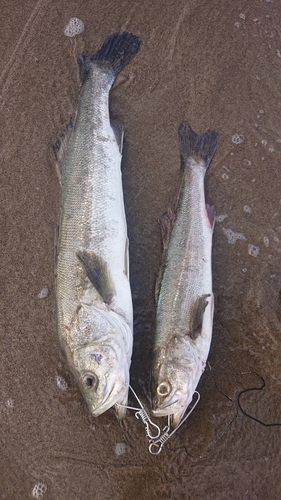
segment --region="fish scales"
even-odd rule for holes
[[[212,237],[214,222],[214,208],[205,204],[204,179],[207,168],[216,150],[219,138],[215,132],[207,132],[202,136],[197,136],[188,125],[182,124],[179,129],[179,134],[183,171],[183,177],[176,217],[171,228],[169,227],[166,232],[171,234],[165,257],[165,265],[157,304],[153,370],[152,376],[153,382],[153,411],[156,416],[172,415],[172,425],[177,426],[190,402],[206,363],[211,341],[213,313],[213,301],[211,259]],[[164,216],[163,220],[167,227],[171,222],[171,217]]]
[[[58,335],[62,349],[93,415],[97,416],[114,405],[119,418],[124,418],[125,410],[120,405],[126,405],[129,383],[129,371],[132,349],[132,301],[129,281],[128,244],[122,185],[120,148],[110,122],[109,109],[109,92],[117,75],[139,50],[141,43],[137,37],[129,33],[117,33],[108,38],[98,52],[90,58],[82,57],[81,62],[82,87],[75,124],[64,156],[60,163],[62,179],[62,200],[57,247],[56,290]]]

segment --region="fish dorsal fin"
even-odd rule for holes
[[[164,252],[168,248],[174,223],[176,217],[176,213],[173,210],[169,208],[166,213],[165,213],[160,217],[159,222],[160,223],[162,236]]]
[[[86,250],[78,251],[76,255],[83,265],[85,269],[87,276],[95,288],[103,299],[105,303],[109,304],[115,294],[115,289],[108,267],[107,263],[99,256],[93,252],[87,252]]]
[[[190,337],[192,340],[196,340],[199,335],[200,335],[202,331],[203,319],[205,310],[209,302],[206,299],[211,296],[209,295],[211,294],[204,294],[196,299],[191,312],[190,327]]]
[[[70,138],[74,128],[74,121],[71,121],[66,127],[64,131],[60,134],[56,142],[53,146],[53,150],[55,157],[56,165],[56,170],[59,180],[60,184],[62,183],[64,174],[63,167],[64,160],[66,153],[70,140]]]
[[[155,300],[157,304],[159,295],[165,267],[165,260],[166,254],[169,244],[171,237],[172,229],[175,221],[176,213],[170,208],[160,217],[159,221],[161,230],[163,245],[162,261],[159,269],[155,284]]]

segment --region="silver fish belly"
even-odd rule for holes
[[[182,189],[175,218],[173,214],[166,215],[162,221],[166,238],[164,249],[166,245],[165,265],[157,304],[153,370],[152,376],[153,412],[155,416],[170,415],[174,428],[178,425],[192,399],[195,390],[206,364],[211,342],[214,304],[212,288],[211,253],[214,222],[214,208],[205,204],[204,179],[206,171],[218,145],[219,137],[215,132],[207,132],[202,136],[197,136],[188,125],[182,124],[179,128],[179,136],[183,173]],[[169,234],[169,243],[167,243],[167,234]]]
[[[139,50],[141,43],[137,37],[129,33],[116,33],[107,39],[99,50],[91,58],[81,57],[81,76],[83,82],[75,124],[65,153],[60,163],[62,190],[62,201],[58,231],[56,273],[57,328],[60,344],[70,367],[93,416],[99,415],[114,405],[119,419],[125,417],[125,410],[121,405],[126,405],[129,386],[129,369],[131,360],[133,331],[133,315],[129,277],[128,240],[123,197],[121,171],[121,155],[114,131],[111,127],[109,113],[109,92],[117,75]]]

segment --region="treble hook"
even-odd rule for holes
[[[166,427],[164,427],[163,431],[164,431],[162,435],[161,435],[158,440],[158,437],[150,440],[149,451],[152,455],[158,455],[161,451],[164,445],[187,419],[193,411],[197,405],[200,399],[200,395],[198,391],[195,391],[194,394],[196,394],[197,398],[191,409],[189,411],[180,422],[176,428],[169,434],[170,428],[170,423],[171,419],[169,414],[168,417],[168,423]]]

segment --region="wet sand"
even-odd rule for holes
[[[8,500],[32,498],[34,485],[41,483],[47,486],[44,499],[78,500],[137,499],[280,499],[280,426],[266,427],[244,416],[237,406],[238,391],[262,385],[259,377],[243,372],[256,372],[266,380],[265,389],[242,394],[240,401],[244,410],[266,423],[281,422],[280,388],[281,384],[281,301],[281,184],[280,180],[281,136],[280,82],[281,76],[280,4],[276,0],[230,1],[188,1],[123,2],[28,0],[17,9],[9,2],[2,0],[0,81],[1,143],[1,366],[1,434],[0,497]],[[54,166],[52,146],[75,113],[80,86],[77,65],[78,53],[92,54],[110,33],[129,29],[143,40],[142,50],[119,77],[111,94],[112,116],[125,126],[125,139],[123,165],[124,192],[130,242],[130,266],[135,315],[135,337],[131,384],[145,403],[149,404],[149,376],[155,312],[154,285],[161,258],[161,239],[158,219],[175,198],[180,164],[177,130],[181,121],[186,120],[198,134],[214,128],[221,135],[220,145],[206,177],[207,202],[215,205],[217,216],[213,248],[213,278],[216,303],[213,338],[209,359],[213,371],[207,369],[199,384],[201,399],[193,414],[157,457],[150,456],[143,426],[129,411],[125,424],[119,425],[112,410],[93,420],[59,349],[56,333],[54,286],[54,237],[60,201],[60,189]],[[74,39],[65,37],[64,28],[74,15],[85,22],[85,31]],[[46,286],[49,294],[44,298],[37,297]]]

